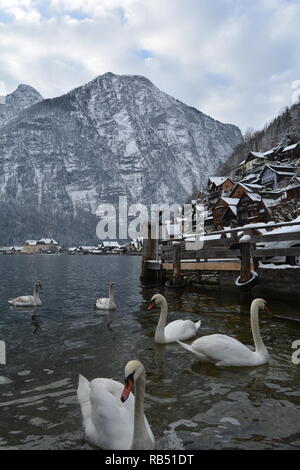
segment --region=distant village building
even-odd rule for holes
[[[53,239],[49,238],[42,238],[39,240],[26,240],[22,246],[23,251],[27,253],[33,254],[38,253],[52,253],[61,251],[62,249],[58,242]]]
[[[120,252],[121,248],[121,246],[118,241],[106,241],[108,240],[104,241],[99,245],[99,248],[105,253],[110,253],[115,254]]]
[[[21,246],[2,246],[4,247],[0,247],[0,254],[20,254],[24,252],[23,247]]]

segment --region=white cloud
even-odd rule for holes
[[[57,96],[107,71],[145,75],[164,91],[222,121],[235,123],[244,130],[248,127],[259,128],[274,117],[284,106],[292,104],[292,83],[300,78],[300,5],[298,0],[225,0],[219,1],[193,0],[24,0],[0,0],[0,76],[10,92],[20,82],[32,84],[45,96]]]

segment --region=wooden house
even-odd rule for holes
[[[277,188],[279,184],[283,182],[288,180],[295,174],[296,168],[291,166],[276,165],[266,164],[262,170],[259,176],[258,181],[261,185],[268,188],[273,189]]]
[[[266,222],[270,220],[270,212],[267,204],[258,193],[250,192],[244,192],[237,205],[237,219],[239,225],[243,225],[251,223]]]
[[[271,162],[275,161],[279,159],[281,154],[284,147],[280,146],[278,146],[264,152],[263,153],[264,157],[268,160],[267,161]]]
[[[221,227],[223,227],[230,224],[232,220],[237,218],[237,209],[236,207],[239,201],[239,198],[234,198],[220,197],[212,209],[213,215],[213,225],[216,230]]]
[[[291,200],[296,201],[300,201],[300,177],[294,176],[291,180],[289,185],[283,188],[281,188],[280,193],[280,197],[281,201],[287,201]]]
[[[251,151],[246,158],[246,159],[242,161],[239,165],[237,169],[237,174],[241,175],[240,176],[249,174],[253,173],[257,173],[262,166],[263,165],[268,161],[267,157],[261,152],[255,152]]]
[[[280,159],[285,159],[283,160],[290,159],[288,160],[295,159],[299,159],[300,157],[300,142],[299,142],[292,145],[290,145],[284,148],[281,152]]]
[[[221,196],[228,196],[230,192],[233,188],[234,184],[233,180],[229,177],[210,177],[208,183],[208,205],[210,209],[217,201]]]
[[[261,190],[263,186],[257,184],[249,183],[245,184],[245,183],[238,182],[230,193],[229,196],[231,198],[236,198],[240,199],[244,194],[246,192],[256,192]]]

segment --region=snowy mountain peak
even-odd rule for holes
[[[1,105],[0,110],[0,125],[6,124],[8,121],[18,115],[23,109],[27,108],[32,105],[39,101],[43,100],[43,98],[39,92],[35,89],[29,85],[25,84],[20,84],[13,92],[6,96],[5,103]]]

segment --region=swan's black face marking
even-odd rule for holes
[[[134,372],[128,375],[127,378],[125,376],[125,384],[129,383],[127,382],[130,381],[133,383],[134,383],[134,378],[135,370]]]

